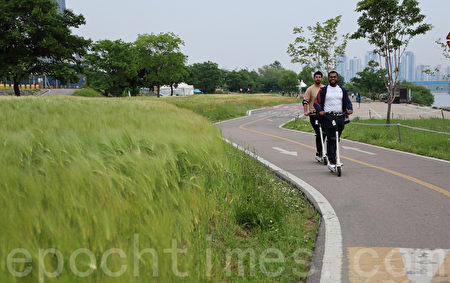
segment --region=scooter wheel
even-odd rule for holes
[[[323,160],[324,165],[327,165],[328,161],[327,157],[325,156],[324,155]]]
[[[338,167],[337,168],[337,175],[339,178],[342,174],[342,170],[340,166]]]

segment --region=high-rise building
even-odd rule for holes
[[[368,62],[370,61],[374,61],[378,63],[379,59],[378,61],[378,55],[376,54],[372,51],[368,51],[365,56],[364,64],[364,68],[368,67]]]
[[[362,71],[362,67],[361,60],[360,58],[355,57],[349,60],[349,62],[348,76],[349,76],[348,80],[349,80],[354,77],[357,76],[357,73]]]
[[[65,0],[56,0],[56,3],[57,1],[59,8],[58,6],[58,10],[61,14],[64,10],[65,8],[66,10]]]
[[[341,56],[343,57],[338,57],[337,60],[338,63],[337,64],[336,71],[338,72],[339,76],[343,76],[346,81],[349,81],[347,77],[346,76],[346,71],[347,59],[345,55]]]
[[[414,53],[410,51],[406,51],[402,57],[400,61],[399,70],[399,80],[413,81],[415,78],[415,58]]]

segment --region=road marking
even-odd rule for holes
[[[374,153],[362,150],[358,148],[345,146],[341,146],[345,149],[352,150],[359,152],[364,153],[371,155],[377,155]]]
[[[297,152],[293,151],[295,152],[288,151],[277,147],[271,147],[274,149],[278,151],[282,154],[290,155],[293,156],[297,156]]]
[[[389,169],[361,161],[345,156],[341,156],[341,158],[363,165],[377,169],[397,176],[406,179],[443,194],[448,197],[450,197],[450,192],[444,189],[434,185],[421,180],[399,172]],[[306,147],[315,150],[315,147],[298,142],[291,139],[286,138],[271,134],[256,130],[245,128],[247,126],[264,120],[279,115],[274,113],[274,115],[268,116],[252,121],[243,124],[239,126],[240,129],[251,132],[263,135],[272,137],[286,141]]]
[[[352,247],[347,249],[348,254],[349,274],[349,280],[351,283],[370,282],[412,282],[416,283],[445,282],[449,282],[450,276],[450,250],[446,249],[416,249],[400,248],[378,247]]]

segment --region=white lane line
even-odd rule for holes
[[[316,189],[304,181],[287,171],[280,168],[266,160],[255,154],[226,139],[223,139],[227,142],[251,156],[272,170],[277,174],[282,177],[297,185],[300,190],[307,195],[308,199],[314,204],[321,214],[325,225],[325,236],[324,253],[322,261],[321,283],[338,283],[342,282],[341,271],[342,273],[343,247],[343,241],[340,223],[338,218],[333,208],[327,199]]]
[[[358,148],[345,146],[342,146],[344,149],[351,150],[367,154],[372,155],[377,155],[374,153],[362,150]]]
[[[272,147],[273,149],[278,151],[282,154],[290,155],[293,156],[297,156],[297,152],[293,151],[293,152],[285,150],[285,149],[280,148],[276,147]]]

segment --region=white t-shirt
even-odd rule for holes
[[[342,90],[339,86],[333,87],[329,85],[327,87],[327,91],[325,100],[324,111],[327,112],[342,112],[342,104],[343,92]]]

